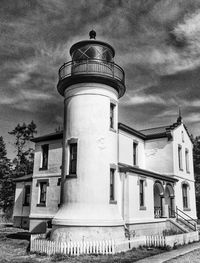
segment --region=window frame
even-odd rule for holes
[[[68,155],[68,156],[67,160],[68,158],[67,173],[66,178],[76,178],[77,176],[78,159],[78,139],[76,138],[72,138],[67,141]],[[72,153],[72,149],[70,148],[74,145],[76,145],[76,158],[71,159],[73,158],[71,157],[73,157],[71,153]],[[75,166],[75,171],[71,170],[72,168],[72,162],[76,161]]]
[[[77,173],[77,151],[78,147],[77,142],[75,143],[70,143],[69,146],[69,175],[76,175]]]
[[[39,170],[48,170],[48,166],[49,152],[49,144],[45,144],[41,145],[41,162]]]
[[[112,204],[117,204],[116,197],[116,166],[114,165],[110,165],[109,178],[109,203]]]
[[[178,162],[179,170],[181,170],[182,172],[183,168],[182,153],[182,146],[180,145],[178,145]]]
[[[187,183],[183,183],[182,186],[182,196],[183,206],[183,210],[188,210],[189,208],[189,200],[188,195],[189,185]]]
[[[145,187],[147,186],[147,182],[145,177],[139,177],[137,182],[139,194],[139,210],[146,210],[145,201]],[[142,193],[141,190],[141,184],[142,186]],[[141,201],[142,199],[143,203]]]
[[[31,185],[28,184],[24,186],[24,195],[23,202],[23,206],[30,206],[31,202]],[[29,191],[27,195],[27,193],[27,189],[29,189]],[[27,197],[28,196],[28,199]]]
[[[36,185],[36,187],[40,188],[38,190],[38,199],[37,206],[40,207],[46,207],[47,201],[47,195],[48,191],[47,188],[49,185],[49,179],[38,179]],[[45,199],[46,200],[41,202],[41,185],[46,185]]]
[[[189,151],[186,147],[185,152],[185,157],[186,171],[188,173],[190,173],[190,169],[189,160]]]
[[[109,126],[111,131],[116,131],[116,119],[115,121],[116,115],[116,103],[114,101],[110,101],[110,105],[109,120]]]
[[[138,166],[138,142],[137,141],[133,141],[133,166]]]

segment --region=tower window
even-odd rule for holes
[[[182,148],[179,144],[178,149],[178,158],[179,168],[181,171],[183,167],[182,166]]]
[[[115,104],[111,103],[110,104],[110,129],[115,129],[115,106],[116,108]]]
[[[72,143],[68,146],[70,147],[69,152],[70,150],[69,166],[69,174],[76,174],[77,170],[77,143]]]
[[[29,206],[30,204],[30,185],[26,185],[24,191],[24,206]]]
[[[133,143],[133,165],[137,165],[138,163],[137,164],[138,155],[137,157],[138,153],[138,143],[134,142]]]
[[[115,199],[115,169],[111,168],[110,169],[110,201],[114,201]]]
[[[41,165],[40,170],[44,170],[48,169],[48,158],[49,146],[50,145],[46,144],[41,146],[42,150],[41,163]]]

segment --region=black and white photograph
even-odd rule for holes
[[[200,0],[0,0],[0,218],[0,263],[46,263],[50,262],[71,263],[163,263],[200,263],[200,68]]]

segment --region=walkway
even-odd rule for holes
[[[200,242],[195,243],[191,244],[190,244],[180,248],[167,252],[150,257],[143,259],[135,262],[140,263],[162,263],[166,261],[174,258],[188,253],[195,250],[196,249],[200,249]]]

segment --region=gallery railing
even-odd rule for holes
[[[87,59],[89,60],[71,61],[63,64],[59,70],[59,80],[61,80],[67,77],[77,75],[100,75],[106,77],[106,76],[110,78],[115,79],[119,81],[123,84],[124,84],[124,72],[122,68],[113,62],[108,62],[104,60],[96,59]]]

